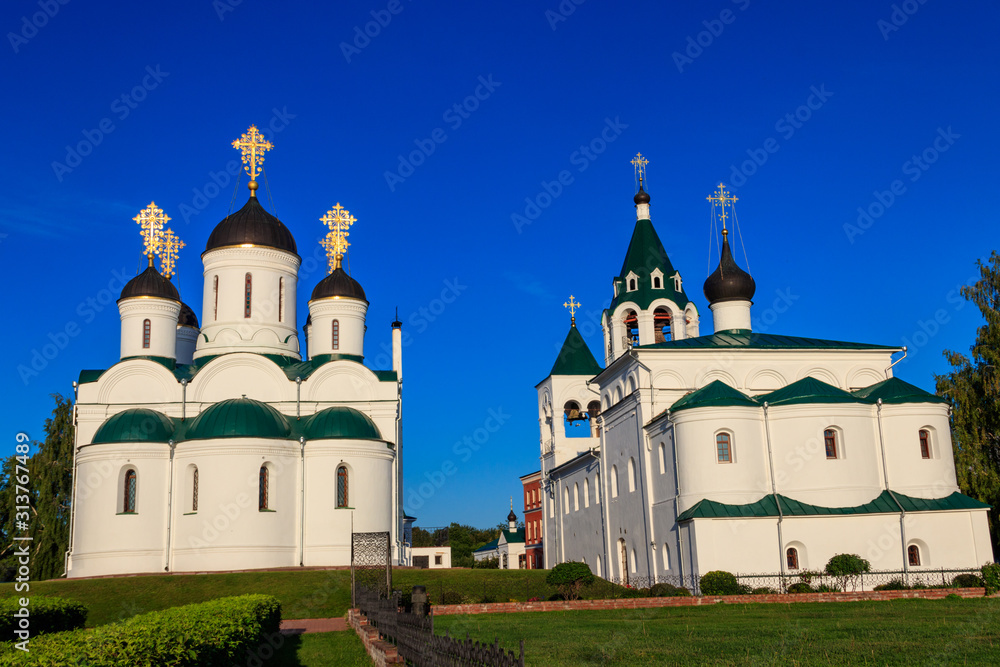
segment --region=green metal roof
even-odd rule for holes
[[[991,506],[957,492],[940,499],[925,499],[912,497],[896,492],[883,491],[879,496],[867,503],[852,507],[823,507],[800,502],[780,494],[776,496],[781,505],[781,514],[785,516],[811,516],[900,513],[900,505],[907,512],[916,512],[987,509]],[[721,503],[706,499],[700,501],[677,517],[678,522],[699,518],[762,518],[779,516],[778,506],[774,496],[768,495],[753,503],[738,505]],[[893,495],[899,504],[893,500]]]
[[[365,414],[352,408],[344,406],[333,406],[320,411],[306,419],[302,430],[307,440],[328,439],[351,439],[382,440],[382,436],[374,422]]]
[[[489,542],[475,550],[476,553],[485,551],[489,551],[494,550],[498,547],[499,537]]]
[[[620,303],[633,302],[641,309],[647,308],[654,300],[662,298],[670,299],[682,309],[686,306],[689,300],[683,290],[675,291],[673,277],[676,272],[650,220],[637,220],[620,274],[615,281],[619,286],[617,295],[608,309],[612,312]],[[652,287],[651,272],[658,268],[663,274],[663,287],[657,290]],[[626,291],[626,278],[630,272],[637,275],[637,289],[633,291]]]
[[[593,377],[603,370],[594,357],[575,324],[571,326],[549,375],[584,375]]]
[[[715,380],[707,385],[682,397],[671,406],[670,411],[675,412],[682,410],[700,407],[723,406],[735,406],[760,407],[760,404],[741,392],[718,380]]]
[[[884,404],[918,403],[949,403],[946,399],[927,392],[916,386],[894,377],[864,388],[851,392],[857,397],[874,402],[881,398]]]
[[[184,438],[188,440],[245,437],[280,439],[293,439],[289,422],[283,414],[266,403],[247,398],[224,400],[213,405],[198,415],[191,423]]]
[[[524,529],[519,529],[515,531],[503,530],[501,531],[507,543],[524,543],[525,541]]]
[[[801,404],[806,403],[870,403],[870,401],[858,397],[841,389],[811,377],[806,377],[767,394],[755,396],[754,399],[760,403],[767,402],[770,406]]]
[[[92,440],[96,444],[124,442],[148,442],[165,443],[172,439],[175,429],[173,421],[165,415],[153,410],[142,408],[135,408],[122,411],[110,417],[99,427]]]
[[[754,332],[747,330],[730,330],[708,335],[640,346],[643,349],[674,349],[735,348],[758,349],[819,349],[828,350],[832,349],[851,350],[882,350],[889,351],[902,349],[897,347],[809,338],[796,337]]]

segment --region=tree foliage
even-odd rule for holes
[[[963,493],[991,505],[990,524],[993,540],[994,559],[1000,558],[1000,254],[993,250],[988,262],[976,261],[981,276],[976,282],[961,289],[961,295],[978,307],[984,319],[968,356],[947,349],[944,354],[952,368],[950,373],[936,376],[936,393],[950,401],[953,409],[951,418],[958,483]]]
[[[474,550],[499,537],[500,528],[478,529],[471,526],[452,523],[447,527],[426,530],[418,527],[412,527],[412,546],[417,547],[442,546],[450,546],[452,553],[452,567],[463,567],[470,568],[474,567],[474,561],[473,554]]]
[[[574,600],[579,598],[582,586],[592,584],[595,577],[586,563],[569,561],[558,564],[546,575],[546,584],[557,586],[565,600]]]
[[[870,561],[855,554],[837,554],[830,558],[826,565],[825,570],[826,573],[836,578],[838,586],[841,590],[846,592],[848,584],[856,587],[857,577],[863,573],[870,571]]]

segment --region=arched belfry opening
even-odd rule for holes
[[[625,347],[639,346],[639,329],[638,316],[634,310],[630,309],[623,314],[623,323],[625,331]]]
[[[654,343],[660,343],[672,340],[672,317],[670,311],[666,307],[660,306],[655,309],[654,314]]]
[[[599,437],[601,434],[601,430],[598,419],[601,413],[601,405],[599,400],[591,400],[587,406],[587,416],[590,423],[591,437]]]

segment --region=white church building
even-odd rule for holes
[[[108,368],[80,373],[75,410],[74,489],[67,571],[69,577],[139,573],[349,565],[352,532],[389,532],[394,563],[405,553],[401,540],[401,323],[392,323],[392,369],[372,370],[363,364],[368,301],[361,285],[342,268],[348,229],[355,219],[338,205],[321,220],[331,228],[323,243],[330,261],[330,273],[313,286],[304,328],[306,354],[300,349],[296,306],[300,257],[291,231],[262,206],[255,193],[263,152],[272,146],[253,128],[233,145],[241,150],[251,179],[249,201],[213,228],[201,257],[204,273],[200,320],[170,281],[180,240],[162,226],[169,219],[153,203],[135,218],[142,228],[148,267],[125,286],[118,302],[121,321],[121,359]]]
[[[756,285],[733,259],[724,219],[734,200],[721,186],[711,205],[724,214],[719,266],[703,285],[715,329],[705,333],[698,307],[689,297],[654,228],[640,174],[639,192],[634,197],[637,219],[622,268],[613,281],[612,305],[602,314],[604,368],[596,361],[572,319],[568,334],[549,375],[537,385],[543,493],[544,549],[546,568],[565,561],[584,561],[600,576],[626,582],[631,577],[689,582],[708,571],[793,574],[822,568],[837,553],[855,553],[870,560],[873,570],[911,570],[978,567],[992,559],[986,505],[961,494],[957,485],[947,402],[893,376],[894,355],[906,352],[900,347],[758,333],[751,330],[751,308]],[[582,425],[588,437],[570,437]]]

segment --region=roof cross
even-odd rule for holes
[[[727,218],[726,205],[728,202],[732,211],[732,203],[739,199],[734,196],[728,196],[729,194],[725,189],[724,184],[720,183],[714,195],[706,198],[709,201],[713,203],[713,206],[721,206],[721,218],[723,226],[723,230],[726,230],[726,222]]]
[[[349,234],[348,230],[357,219],[338,203],[319,220],[331,230],[320,243],[327,253],[330,273],[340,267],[343,256],[350,244],[346,239]]]
[[[273,144],[264,138],[255,125],[251,125],[246,133],[239,139],[232,141],[232,147],[241,150],[243,163],[247,172],[251,179],[248,186],[251,191],[251,196],[255,196],[257,186],[256,177],[261,171],[260,165],[264,160],[264,152],[273,149]]]
[[[153,262],[153,256],[160,254],[161,249],[164,223],[172,219],[164,214],[163,210],[156,206],[154,201],[132,219],[140,225],[144,246],[144,253],[149,257],[150,267]]]
[[[571,313],[571,322],[575,327],[575,311],[582,306],[579,302],[574,302],[574,297],[575,296],[571,295],[568,302],[564,302],[564,307],[569,309]]]
[[[631,160],[631,164],[633,164],[635,170],[635,174],[639,180],[640,186],[644,179],[646,174],[646,166],[649,162],[647,158],[642,157],[641,153],[637,153],[636,157]]]
[[[160,257],[161,271],[162,275],[169,279],[176,273],[174,270],[179,250],[187,246],[171,229],[167,229],[162,236]]]

